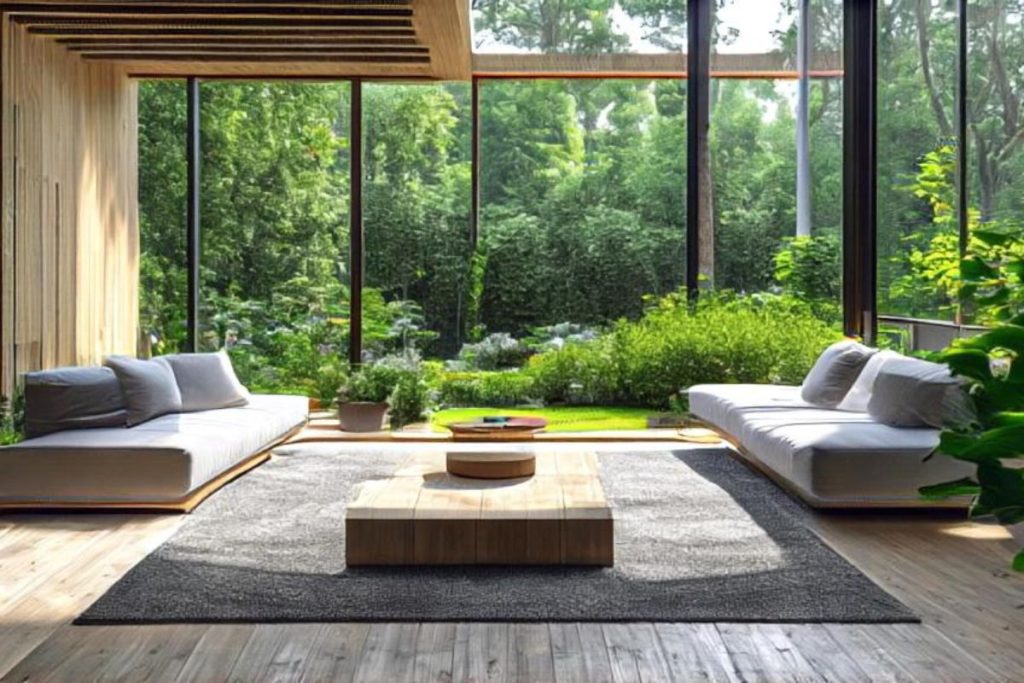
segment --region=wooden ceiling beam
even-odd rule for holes
[[[374,43],[360,42],[345,44],[290,44],[286,42],[230,43],[209,43],[199,42],[154,44],[144,43],[107,42],[82,45],[65,45],[66,49],[81,54],[104,52],[193,52],[197,51],[226,52],[287,51],[299,52],[348,53],[389,51],[397,53],[429,53],[429,47],[413,44]]]
[[[145,10],[135,5],[115,4],[71,5],[48,8],[22,3],[6,5],[3,10],[12,16],[35,15],[98,18],[115,16],[160,17],[188,16],[193,17],[240,17],[263,18],[303,16],[304,17],[375,16],[412,17],[412,7],[405,6],[295,5],[271,5],[257,4],[217,6],[197,6],[154,2],[146,3]]]
[[[75,37],[59,38],[55,41],[70,50],[115,45],[127,47],[132,46],[223,46],[242,45],[256,47],[270,45],[302,45],[332,47],[344,47],[352,45],[411,46],[419,44],[415,37],[407,35],[364,36],[341,34],[324,36],[292,35],[283,36],[269,35],[262,35],[258,37],[231,35],[200,36],[136,37],[105,36],[101,37]]]
[[[377,28],[386,30],[412,27],[412,20],[407,17],[306,18],[298,17],[255,18],[235,17],[205,18],[175,17],[123,16],[91,19],[87,18],[55,16],[40,14],[13,15],[12,20],[31,29],[37,27],[89,28],[164,28],[169,29],[192,28],[216,28],[228,30],[252,28],[275,29],[312,29]]]
[[[83,55],[83,59],[124,62],[139,60],[149,62],[187,62],[206,63],[213,62],[254,63],[283,62],[293,63],[326,62],[340,64],[351,63],[430,64],[430,55],[385,55],[369,54],[351,55],[340,57],[336,55],[306,54],[242,53],[237,54],[163,53],[140,54],[136,53],[105,53],[100,55],[93,54]]]
[[[84,27],[32,27],[28,32],[52,37],[72,39],[86,37],[115,37],[148,38],[231,36],[262,40],[269,37],[376,37],[380,38],[397,37],[416,37],[415,31],[410,28],[380,30],[376,28],[312,29],[275,29],[271,28],[257,29],[203,28],[168,28],[134,27],[126,28],[104,27],[96,28]]]
[[[85,56],[95,57],[116,54],[136,54],[153,58],[153,55],[170,54],[230,54],[234,55],[259,54],[293,54],[299,56],[306,54],[319,55],[357,55],[364,54],[429,55],[429,49],[424,46],[388,46],[358,45],[347,47],[319,46],[246,45],[131,46],[105,45],[76,49],[72,51]]]

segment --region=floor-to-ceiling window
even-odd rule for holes
[[[466,338],[471,300],[472,250],[470,232],[471,190],[471,114],[469,83],[432,84],[363,84],[363,205],[366,279],[363,295],[364,326],[363,353],[368,359],[402,351],[413,351],[427,358],[453,358]]]
[[[187,322],[186,202],[187,171],[186,150],[186,86],[183,80],[142,81],[138,93],[139,124],[140,311],[139,347],[144,354],[177,352],[185,347]]]
[[[349,83],[204,82],[201,86],[201,274],[200,349],[228,348],[241,379],[254,389],[302,393],[327,399],[332,398],[345,366],[349,332],[348,287]]]
[[[578,334],[621,318],[637,318],[648,299],[677,290],[685,281],[686,88],[683,80],[542,79],[538,80],[486,80],[481,83],[481,205],[479,258],[481,277],[472,326],[478,337],[499,332],[517,337]]]
[[[808,1],[802,17],[799,3],[730,0],[716,5],[713,11],[709,138],[711,182],[704,187],[711,225],[702,226],[701,235],[713,248],[713,260],[705,255],[702,275],[716,288],[743,292],[782,292],[810,302],[820,316],[839,321],[841,252],[842,124],[841,3],[835,0]]]

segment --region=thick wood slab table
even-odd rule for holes
[[[415,453],[388,479],[361,483],[346,511],[346,561],[349,566],[374,565],[511,564],[535,565],[564,564],[611,566],[613,562],[613,516],[600,481],[596,456],[587,451],[559,452],[536,449],[536,471],[533,477],[499,480],[466,479],[446,473],[446,453],[440,450]]]

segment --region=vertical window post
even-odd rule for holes
[[[474,75],[471,81],[471,193],[470,238],[471,246],[475,249],[479,240],[480,186],[480,120],[479,97],[480,82],[478,77]]]
[[[350,269],[350,324],[349,361],[352,366],[358,366],[362,361],[362,292],[364,276],[364,236],[362,194],[362,152],[362,80],[357,78],[351,80],[350,105],[350,215],[349,235]]]
[[[199,314],[200,268],[200,211],[201,151],[200,84],[197,78],[191,77],[186,80],[187,102],[186,135],[187,177],[186,243],[187,291],[186,351],[198,352],[199,334],[198,318]]]
[[[710,159],[708,147],[710,81],[711,3],[716,0],[688,0],[687,11],[688,30],[687,51],[687,179],[686,198],[687,204],[686,249],[687,258],[686,285],[688,296],[692,300],[697,297],[700,285],[701,261],[700,224],[710,209],[701,198],[705,195],[701,192],[703,184],[711,181],[709,169],[701,167]]]
[[[968,118],[968,73],[968,0],[957,0],[958,26],[958,75],[957,98],[957,171],[959,253],[961,260],[966,256],[969,237],[968,208],[968,160],[969,142],[967,134]],[[962,297],[956,308],[955,323],[965,324],[965,306],[966,302]]]
[[[877,215],[876,206],[876,130],[877,108],[876,0],[846,0],[844,4],[843,157],[843,307],[844,331],[849,335],[862,337],[866,343],[874,343],[877,331],[876,252]]]

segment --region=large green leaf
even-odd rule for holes
[[[961,262],[961,274],[964,279],[971,280],[977,280],[994,278],[998,275],[997,271],[979,258],[972,256],[964,258]]]
[[[1019,457],[1024,451],[1024,424],[1015,424],[1013,425],[986,430],[969,445],[961,449],[955,457],[976,462],[995,459]]]
[[[954,374],[984,382],[990,381],[992,377],[989,355],[981,349],[955,347],[950,350],[943,352],[938,356],[938,360],[947,364]]]
[[[999,231],[978,229],[976,228],[971,231],[972,237],[981,241],[990,246],[1000,246],[1004,245],[1012,239],[1016,238],[1014,234]]]
[[[980,486],[978,482],[971,478],[962,478],[962,479],[929,486],[922,487],[918,490],[922,497],[929,500],[942,500],[953,496],[976,495],[981,492]]]
[[[981,491],[970,513],[975,516],[993,516],[1004,524],[1013,524],[1024,522],[1024,470],[1007,468],[996,462],[983,462],[978,465],[977,475]]]
[[[1020,550],[1014,558],[1012,565],[1014,570],[1020,572],[1024,572],[1024,550]]]
[[[1024,326],[1010,324],[998,327],[976,337],[961,340],[960,347],[965,348],[981,349],[986,351],[990,351],[997,348],[1004,348],[1024,355]]]

